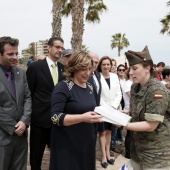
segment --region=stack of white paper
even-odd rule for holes
[[[119,111],[110,106],[104,105],[102,106],[95,107],[95,110],[94,111],[99,114],[103,116],[102,119],[104,121],[114,124],[124,126],[126,126],[129,121],[130,123],[131,117],[132,116],[126,115],[126,114]]]

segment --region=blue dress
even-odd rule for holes
[[[86,88],[83,88],[73,83],[72,81],[64,80],[57,84],[53,92],[52,97],[52,104],[51,117],[56,117],[57,123],[52,125],[51,140],[51,151],[50,166],[50,170],[95,170],[95,140],[94,125],[90,123],[84,123],[86,122],[76,124],[69,126],[63,126],[63,121],[66,114],[82,114],[89,111],[94,111],[96,104],[94,97],[93,92],[92,86],[88,83]]]

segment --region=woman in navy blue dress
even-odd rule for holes
[[[53,122],[51,137],[51,151],[50,166],[50,170],[95,170],[95,148],[94,123],[99,122],[101,117],[101,116],[95,113],[94,110],[96,103],[93,94],[93,88],[87,81],[90,75],[91,75],[92,61],[91,57],[86,53],[82,51],[73,54],[70,58],[66,66],[65,73],[66,79],[58,83],[53,92],[52,97],[52,101],[51,105],[52,107],[51,114],[51,118]]]

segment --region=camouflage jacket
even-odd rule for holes
[[[141,89],[140,84],[133,84],[131,90],[130,109],[132,118],[132,122],[145,121],[158,121],[160,122],[156,129],[152,132],[132,132],[131,152],[131,156],[134,161],[148,168],[160,168],[165,167],[170,165],[170,98],[168,92],[164,85],[156,79],[150,78],[148,82]]]

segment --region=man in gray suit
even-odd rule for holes
[[[16,66],[18,62],[18,48],[19,40],[9,37],[0,37],[0,170],[26,170],[27,162],[27,128],[29,124],[30,120],[31,108],[31,98],[30,93],[27,82],[26,75],[25,71],[20,68]]]

